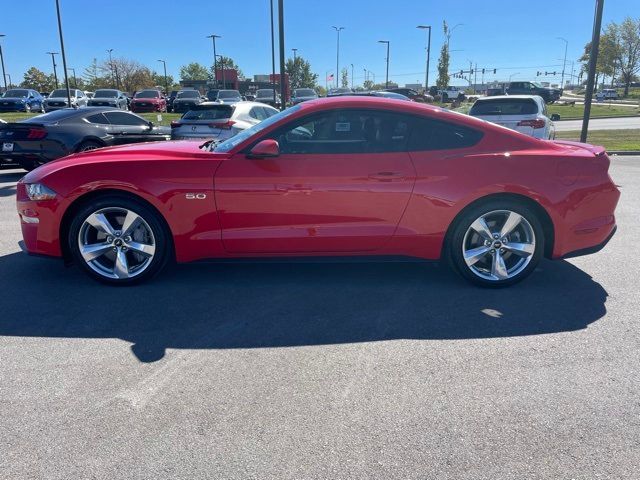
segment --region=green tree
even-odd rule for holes
[[[363,88],[366,90],[372,90],[374,86],[374,82],[371,80],[365,80],[363,84]]]
[[[341,87],[346,88],[350,87],[349,86],[349,78],[348,69],[344,67],[341,71]]]
[[[207,80],[209,77],[209,73],[206,67],[201,64],[193,62],[180,68],[180,76],[181,80],[189,81],[198,80]]]
[[[318,75],[311,72],[311,68],[310,63],[301,56],[298,56],[294,59],[288,59],[285,65],[285,71],[289,76],[290,85],[292,89],[301,88],[317,88],[317,83]]]
[[[615,29],[617,34],[615,41],[618,48],[616,50],[616,58],[618,66],[620,70],[621,78],[625,85],[624,96],[628,96],[630,84],[633,80],[640,70],[640,18],[635,20],[627,16],[622,23]]]
[[[160,73],[153,71],[151,73],[152,83],[156,86],[161,86],[164,91],[165,89],[165,82],[164,71]],[[169,91],[170,91],[175,82],[173,76],[167,73],[166,84]],[[165,92],[168,93],[170,92]]]
[[[20,85],[23,88],[29,88],[44,92],[49,92],[55,88],[55,80],[53,75],[48,75],[41,71],[35,67],[30,67],[23,76],[23,80]]]
[[[232,58],[224,56],[220,56],[218,59],[217,66],[218,70],[220,71],[224,68],[225,70],[230,69],[236,70],[239,79],[245,78],[242,71]],[[210,69],[209,79],[214,79],[214,65],[212,65]],[[218,75],[221,77],[221,74]]]
[[[436,85],[438,89],[445,88],[449,85],[450,78],[449,73],[449,64],[450,60],[448,43],[449,45],[450,32],[446,21],[443,21],[443,28],[445,39],[445,41],[442,46],[438,63],[438,77],[436,81]]]

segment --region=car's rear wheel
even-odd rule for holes
[[[544,252],[544,235],[542,226],[534,211],[526,205],[519,202],[493,200],[476,206],[463,213],[456,221],[450,236],[449,255],[451,263],[462,276],[474,284],[485,287],[502,287],[514,284],[526,278],[536,267]]]
[[[68,235],[68,244],[74,260],[94,279],[111,285],[127,285],[142,282],[154,276],[165,266],[170,256],[169,251],[170,242],[166,230],[158,214],[140,202],[117,196],[107,196],[87,204],[78,211],[72,221]]]
[[[104,147],[100,143],[93,141],[86,141],[81,143],[77,149],[77,152],[84,152],[93,150]]]

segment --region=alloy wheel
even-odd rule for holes
[[[494,210],[480,216],[470,225],[465,234],[462,244],[462,252],[464,261],[471,272],[482,279],[496,282],[512,279],[522,272],[530,263],[536,250],[536,239],[534,230],[529,221],[522,215],[510,210]]]
[[[79,252],[88,267],[104,278],[120,280],[135,277],[143,273],[150,265],[156,253],[156,240],[150,226],[140,215],[129,209],[118,207],[102,208],[94,212],[85,219],[80,228],[77,239]]]

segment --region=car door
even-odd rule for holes
[[[280,145],[280,155],[273,158],[252,158],[248,151],[235,154],[231,159],[222,163],[215,176],[216,202],[221,222],[223,244],[227,251],[240,254],[263,253],[283,254],[349,252],[367,252],[381,248],[393,235],[409,200],[415,180],[415,171],[406,147],[410,124],[409,119],[401,114],[376,110],[342,110],[335,109],[297,119],[265,137],[276,139]]]
[[[110,123],[109,133],[114,136],[114,143],[118,145],[123,144],[135,143],[147,141],[151,131],[150,123],[134,114],[122,111],[108,111],[104,113]]]

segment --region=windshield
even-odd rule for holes
[[[219,90],[209,90],[206,95],[208,100],[213,101],[217,99],[218,94]]]
[[[300,97],[311,96],[315,96],[315,91],[312,89],[296,89],[294,92],[295,96]]]
[[[48,96],[51,97],[67,97],[67,91],[63,89],[57,89],[59,90],[55,90]],[[70,90],[72,97],[74,93],[72,89],[71,92]]]
[[[217,105],[215,106],[208,106],[205,108],[200,108],[186,112],[183,116],[181,120],[213,120],[226,119],[231,117],[235,107],[228,105]]]
[[[117,92],[114,90],[97,90],[94,95],[94,98],[113,98],[117,97]]]
[[[267,97],[271,97],[271,99],[274,95],[274,90],[272,89],[261,89],[256,91],[256,98]]]
[[[214,146],[213,150],[217,152],[221,152],[225,153],[228,152],[236,146],[274,124],[298,111],[302,106],[297,105],[280,112],[251,127],[228,139]]]
[[[200,96],[198,91],[192,90],[188,91],[180,91],[177,96],[176,98],[197,98]]]
[[[27,91],[29,90],[17,89],[11,89],[13,90],[9,90],[2,96],[5,98],[16,98],[27,97],[29,92]]]
[[[235,91],[220,91],[218,98],[240,98],[240,96],[239,92]]]
[[[157,98],[161,95],[158,91],[152,90],[145,90],[147,91],[142,91],[135,94],[135,98]]]

